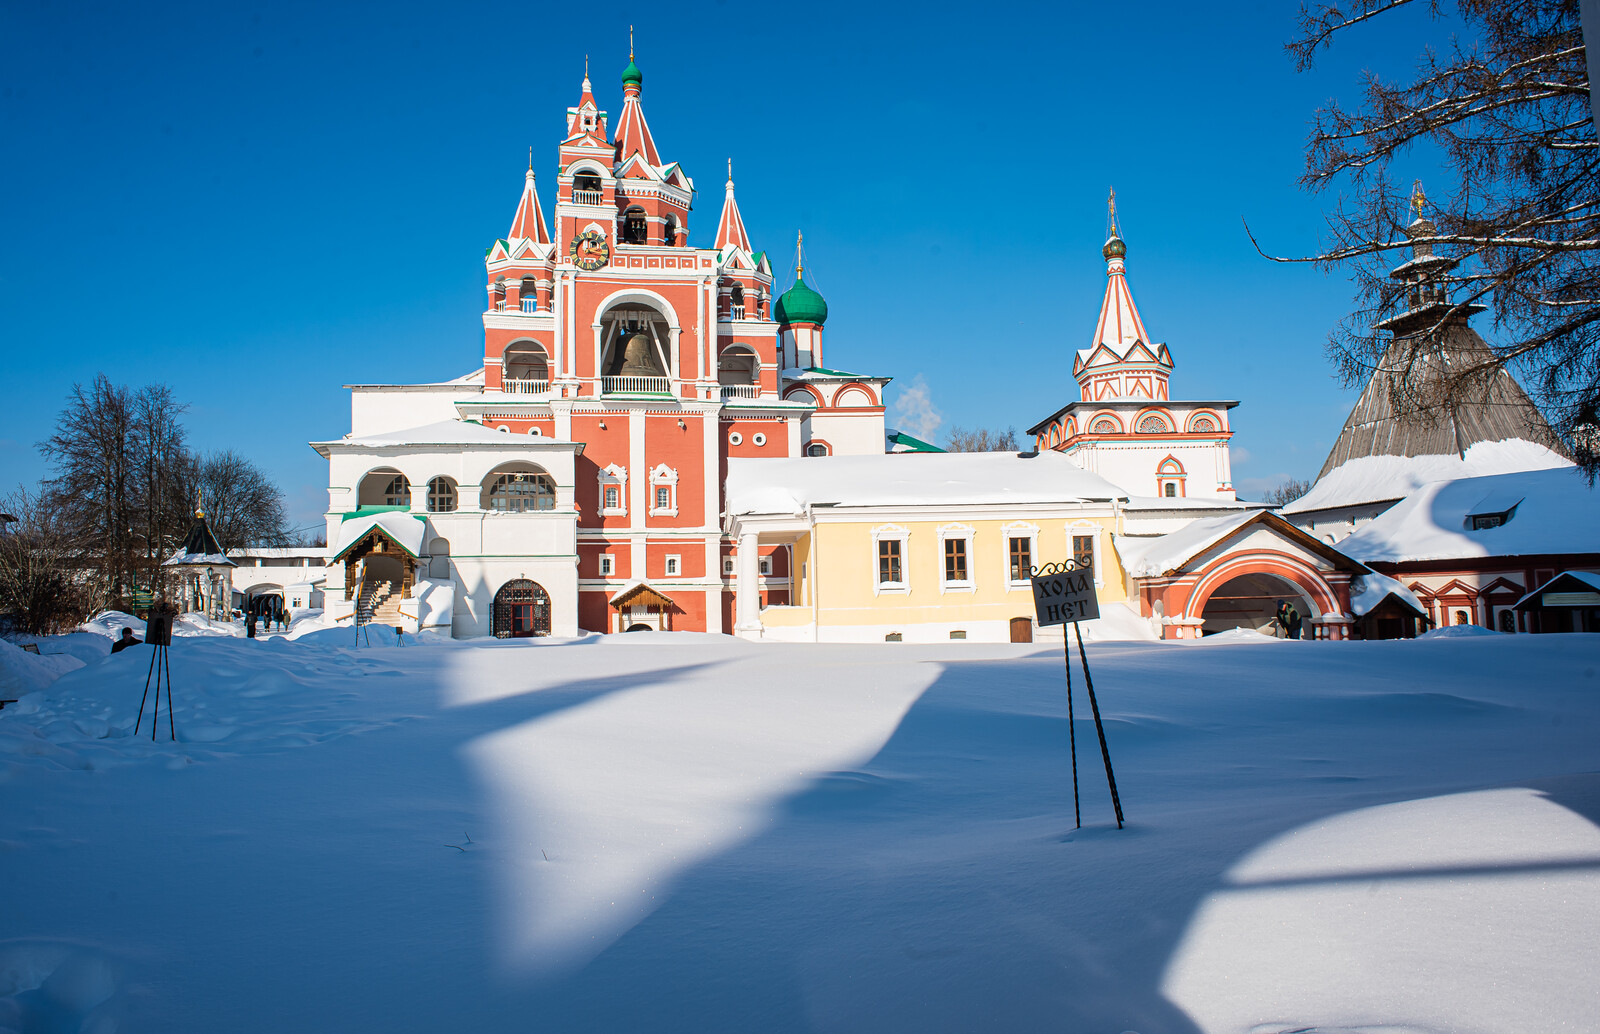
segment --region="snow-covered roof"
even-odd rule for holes
[[[332,557],[336,560],[374,529],[378,528],[389,538],[415,558],[422,554],[425,523],[420,516],[405,511],[395,510],[367,515],[343,522],[340,527],[338,538],[332,550]]]
[[[1128,574],[1135,578],[1158,577],[1174,572],[1199,555],[1251,523],[1265,523],[1286,537],[1290,538],[1352,570],[1363,570],[1359,564],[1352,564],[1344,553],[1313,538],[1268,510],[1254,509],[1237,513],[1194,520],[1178,530],[1162,536],[1144,540],[1123,536],[1115,537],[1114,542]]]
[[[1247,511],[1239,513],[1195,520],[1177,531],[1144,541],[1117,535],[1115,542],[1125,570],[1133,577],[1157,577],[1177,568],[1200,552],[1221,540],[1251,520],[1258,511]]]
[[[1323,476],[1307,494],[1282,508],[1282,513],[1293,514],[1401,499],[1426,483],[1452,479],[1470,478],[1521,471],[1572,467],[1570,461],[1544,446],[1522,439],[1510,439],[1492,442],[1480,442],[1469,447],[1464,456],[1453,453],[1410,456],[1382,455],[1358,457],[1347,461]]]
[[[1563,571],[1524,595],[1515,605],[1519,609],[1535,598],[1541,596],[1553,585],[1564,580],[1571,579],[1600,593],[1600,574],[1583,571]]]
[[[1107,501],[1126,497],[1123,491],[1056,452],[1024,458],[1017,453],[945,453],[940,452],[768,459],[730,459],[726,491],[729,514],[800,514],[815,506],[870,506]]]
[[[163,562],[163,566],[217,566],[236,567],[236,563],[228,558],[203,515],[197,512],[195,522],[192,526],[181,549]]]
[[[508,446],[569,445],[573,443],[546,436],[514,435],[492,429],[471,421],[459,420],[446,420],[418,427],[358,437],[349,437],[326,442],[311,443],[320,450],[329,447],[380,448],[415,445],[495,446],[503,448]]]
[[[886,383],[894,378],[890,377],[862,374],[816,367],[811,368],[785,368],[782,372],[783,379],[787,381],[826,381],[853,380],[869,382],[881,381]]]
[[[1340,550],[1359,560],[1398,562],[1481,557],[1600,552],[1600,494],[1571,466],[1445,481],[1425,485],[1339,543]],[[1469,516],[1487,498],[1521,497],[1508,521],[1499,527],[1471,530]]]
[[[1228,510],[1259,509],[1260,506],[1236,500],[1200,497],[1173,497],[1130,495],[1125,508],[1130,511],[1195,510]]]
[[[1352,611],[1356,617],[1365,616],[1391,595],[1415,610],[1417,614],[1426,617],[1428,613],[1414,593],[1397,579],[1375,572],[1355,577],[1351,583],[1351,599]]]

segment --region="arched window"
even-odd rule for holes
[[[431,479],[428,484],[427,505],[428,512],[436,513],[455,512],[458,507],[458,494],[456,484],[450,479],[442,476]]]
[[[521,341],[508,346],[502,358],[502,374],[505,391],[516,393],[537,393],[547,390],[549,375],[547,354],[542,346],[535,342]]]
[[[555,506],[555,484],[547,473],[528,471],[515,471],[498,475],[487,485],[483,509],[492,511],[508,513],[520,513],[553,510]]]
[[[1177,484],[1170,482],[1165,484],[1163,493],[1165,497],[1177,497]]]
[[[735,283],[730,291],[731,314],[733,319],[743,319],[745,315],[745,298],[742,286]]]
[[[626,210],[623,216],[621,231],[621,242],[633,244],[648,244],[648,224],[644,209],[635,206]]]
[[[599,204],[602,200],[603,183],[600,176],[591,171],[583,171],[575,174],[573,180],[574,202],[581,204]]]
[[[1138,433],[1147,434],[1156,434],[1169,433],[1171,428],[1165,417],[1158,413],[1149,413],[1142,417],[1137,426]]]
[[[397,475],[389,481],[384,491],[384,505],[391,506],[410,506],[410,487],[408,479],[403,475]]]
[[[745,345],[737,344],[724,349],[718,360],[718,381],[721,386],[753,386],[759,382],[759,359],[755,352]]]
[[[1115,434],[1120,433],[1120,427],[1116,420],[1109,416],[1102,416],[1094,420],[1089,432],[1095,434]]]
[[[520,307],[523,312],[537,312],[537,281],[535,277],[526,276],[521,279],[520,290]]]
[[[829,455],[828,447],[824,444],[814,442],[808,445],[806,451],[806,455],[812,457],[819,457]]]
[[[664,243],[670,246],[676,245],[677,241],[678,224],[675,216],[669,214],[665,219],[664,228]]]
[[[1208,415],[1201,415],[1196,417],[1191,422],[1190,427],[1191,433],[1214,433],[1219,429],[1216,420]]]

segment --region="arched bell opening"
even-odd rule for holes
[[[551,607],[549,594],[541,585],[529,579],[517,579],[505,583],[496,593],[492,606],[491,629],[496,638],[513,638],[548,636],[551,632]]]
[[[1280,603],[1288,602],[1301,619],[1301,638],[1312,639],[1313,620],[1324,613],[1315,600],[1315,594],[1297,582],[1280,574],[1258,572],[1238,575],[1223,582],[1211,591],[1203,603],[1199,616],[1203,619],[1202,636],[1235,629],[1247,629],[1271,636],[1283,635],[1277,619]]]
[[[507,346],[502,358],[502,373],[504,390],[511,393],[542,392],[548,390],[549,372],[548,355],[541,344],[530,341],[520,341]]]
[[[747,345],[737,344],[724,349],[718,359],[718,383],[723,386],[746,386],[759,384],[760,357]]]
[[[646,390],[667,391],[670,365],[670,325],[666,317],[654,308],[633,302],[609,309],[601,315],[602,353],[602,376],[627,379],[607,386],[607,390],[634,391]],[[653,381],[634,381],[633,378],[653,378]]]
[[[620,242],[627,244],[648,244],[648,222],[646,214],[643,209],[637,206],[632,206],[625,210],[620,220]]]

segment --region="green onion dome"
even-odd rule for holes
[[[823,324],[827,317],[827,305],[822,296],[805,284],[802,278],[797,278],[796,283],[778,299],[773,311],[775,320],[781,324],[806,323]]]
[[[1121,258],[1126,255],[1126,247],[1124,241],[1118,236],[1114,235],[1107,240],[1102,250],[1103,257],[1108,260],[1114,257]]]
[[[622,74],[622,83],[629,84],[642,85],[642,73],[631,57],[629,64]]]

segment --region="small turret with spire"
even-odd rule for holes
[[[1390,278],[1404,285],[1407,309],[1399,314],[1376,324],[1376,329],[1389,331],[1397,337],[1404,337],[1436,325],[1447,316],[1451,321],[1464,320],[1487,307],[1479,304],[1450,305],[1444,277],[1458,264],[1457,260],[1435,253],[1433,239],[1438,233],[1435,224],[1423,214],[1428,204],[1420,180],[1415,180],[1409,201],[1412,218],[1405,231],[1411,242],[1412,258],[1393,269]]]

